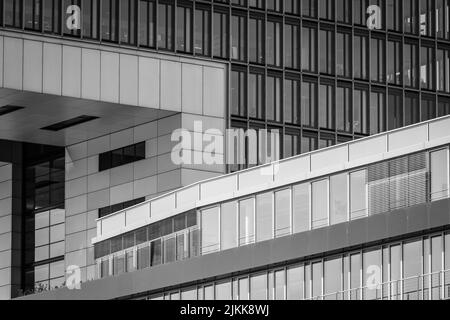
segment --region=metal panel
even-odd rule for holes
[[[203,98],[203,102],[204,106],[203,109],[204,115],[214,116],[219,117],[225,117],[225,104],[226,100],[225,93],[225,70],[223,69],[207,67],[204,67]]]
[[[62,62],[62,49],[61,45],[52,44],[44,43],[43,56],[43,93],[45,93],[57,95],[61,95],[61,84]]]
[[[119,101],[119,54],[112,53],[108,52],[101,52],[101,99],[102,101],[118,103]]]
[[[177,62],[168,61],[162,60],[161,63],[161,109],[173,111],[181,111],[181,63]]]
[[[21,39],[11,38],[5,38],[4,43],[4,87],[7,88],[22,90],[23,63],[23,42]]]
[[[159,109],[160,105],[160,60],[153,59],[141,57],[139,57],[139,106]]]
[[[129,55],[120,55],[120,103],[130,105],[138,105],[138,57]]]
[[[81,49],[76,47],[67,46],[63,46],[63,65],[62,92],[64,96],[77,97],[77,98],[81,97]]]
[[[25,90],[37,92],[42,92],[43,64],[43,45],[41,42],[24,40],[24,72],[23,89]]]
[[[198,114],[202,114],[203,106],[203,73],[202,66],[195,65],[183,63],[182,68],[182,102],[183,112]]]
[[[100,98],[100,51],[87,49],[82,49],[82,79],[81,84],[82,88],[81,92],[82,94],[82,98],[86,99],[99,100]]]

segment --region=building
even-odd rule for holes
[[[7,299],[44,290],[28,298],[70,297],[75,298],[306,298],[448,298],[449,240],[449,120],[450,108],[450,0],[270,0],[193,1],[183,0],[3,0],[0,33],[0,244],[0,297]],[[280,161],[257,168],[248,160],[256,155],[247,153],[243,164],[174,164],[171,155],[176,143],[170,139],[173,132],[181,127],[195,135],[213,128],[222,142],[226,128],[280,131]],[[74,265],[82,283],[82,290],[54,289],[71,283]],[[203,155],[203,146],[194,145],[177,151]],[[265,164],[256,149],[257,164]],[[196,121],[203,123],[199,132]]]

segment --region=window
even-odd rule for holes
[[[275,237],[280,237],[288,235],[291,233],[291,189],[286,189],[279,191],[275,192]]]
[[[436,69],[437,75],[436,74],[437,84],[438,90],[445,92],[450,93],[450,49],[446,48],[438,48],[437,53]]]
[[[326,74],[335,74],[334,57],[335,57],[334,50],[334,41],[335,37],[334,35],[334,31],[326,30],[320,30],[319,38],[319,42],[320,72]],[[338,53],[338,59],[339,57],[339,51]]]
[[[51,33],[56,33],[54,34],[60,33],[60,23],[61,19],[60,10],[60,6],[61,0],[47,0],[43,2],[43,28],[44,32]],[[84,23],[83,26],[84,33],[86,33],[86,30],[89,30],[88,26],[94,26],[91,28],[94,28],[95,23]],[[90,13],[89,6],[84,4],[89,0],[84,0],[83,4],[83,8],[85,8],[86,12]],[[87,14],[83,12],[84,13],[83,18],[83,22],[86,18]],[[97,21],[97,17],[94,17],[95,21]],[[97,3],[95,0],[93,3]],[[88,18],[87,21],[90,22]]]
[[[215,299],[218,300],[232,300],[232,292],[231,281],[226,281],[228,282],[224,282],[216,283],[215,288]]]
[[[293,130],[286,130],[285,134],[284,135],[284,139],[283,150],[284,158],[287,158],[300,154],[300,134],[299,132],[292,129]]]
[[[381,287],[382,279],[379,277],[374,277],[374,275],[379,274],[381,277],[382,259],[382,254],[381,249],[372,250],[363,252],[363,290],[363,300],[379,300],[382,296]],[[372,279],[375,278],[375,280]]]
[[[352,220],[368,216],[367,215],[367,189],[366,184],[367,186],[366,170],[359,171],[350,173],[350,219]]]
[[[201,55],[206,56],[210,55],[210,15],[210,11],[206,9],[198,9],[198,5],[195,11],[195,36],[194,34],[195,42],[194,46],[196,55]]]
[[[237,247],[238,243],[237,242],[238,238],[237,231],[238,226],[237,215],[237,202],[228,202],[230,203],[225,203],[221,205],[221,250],[225,250]]]
[[[246,35],[247,31],[246,30],[246,20],[244,16],[233,15],[231,25],[232,30],[231,31],[231,58],[235,60],[239,60],[244,61],[246,60],[246,42],[247,44]]]
[[[302,49],[302,70],[312,72],[317,72],[317,63],[316,59],[317,55],[317,31],[314,27],[304,26],[302,28],[302,40],[301,38],[302,43],[301,47]]]
[[[423,89],[434,90],[434,76],[433,78],[434,70],[433,65],[435,60],[434,55],[434,51],[432,47],[427,47],[421,46],[421,59],[420,68],[421,88]]]
[[[352,121],[352,104],[351,87],[344,87],[344,84],[341,85],[336,88],[336,124],[337,130],[346,132],[351,133],[353,128],[351,127]],[[332,128],[331,123],[326,128]],[[332,117],[332,114],[329,116]]]
[[[355,87],[354,91],[353,108],[353,132],[360,134],[369,134],[369,110],[368,112],[369,106],[369,99],[368,88],[359,88]]]
[[[285,79],[284,98],[284,121],[287,123],[300,124],[300,82],[299,80]]]
[[[371,80],[376,82],[385,83],[385,70],[384,72],[385,64],[385,42],[381,39],[372,38],[371,41]]]
[[[310,230],[310,184],[307,183],[294,186],[292,191],[293,193],[293,232],[297,233]]]
[[[282,102],[282,80],[281,76],[269,75],[267,78],[267,83],[266,90],[267,94],[266,113],[267,120],[272,121],[281,122]]]
[[[434,8],[433,3],[437,0],[420,0],[420,11],[419,15],[420,25],[420,34],[426,36],[434,36],[434,32],[433,28],[434,24],[434,17],[436,16],[436,12]]]
[[[418,73],[417,75],[418,69],[418,45],[413,43],[405,43],[404,47],[403,58],[404,67],[403,74],[404,82],[405,86],[417,88],[418,86]]]
[[[273,238],[273,192],[262,194],[256,196],[256,230],[257,242],[268,240]]]
[[[201,212],[201,237],[202,241],[201,252],[202,255],[207,254],[218,251],[220,249],[219,216],[219,207],[215,207],[210,209],[206,209]]]
[[[340,76],[350,78],[352,73],[351,46],[351,34],[338,32],[337,35],[337,52],[336,63],[337,75]]]
[[[282,23],[275,21],[268,21],[267,24],[267,63],[272,66],[280,67],[282,63]]]
[[[213,56],[221,58],[228,58],[228,14],[219,12],[214,12],[213,41],[214,41],[213,50]]]
[[[269,273],[269,299],[278,300],[285,300],[285,272],[284,270],[280,270],[272,273]],[[274,296],[272,298],[272,291]]]
[[[21,0],[12,0],[8,1],[4,1],[4,19],[5,26],[12,27],[20,28],[22,25],[22,5],[23,1]]]
[[[304,292],[304,266],[298,266],[296,267],[291,267],[287,269],[287,300],[300,300],[304,298],[303,292]]]
[[[247,117],[246,89],[247,87],[246,72],[239,70],[232,70],[231,75],[231,114],[235,116]],[[253,95],[253,88],[250,88],[249,98],[250,102]],[[252,77],[250,77],[250,86],[255,85],[253,81]]]
[[[362,79],[367,80],[369,73],[369,50],[368,45],[369,43],[367,35],[359,35],[355,34],[353,44],[353,49],[354,71],[354,77],[358,79]]]
[[[300,29],[298,25],[294,24],[286,23],[285,26],[285,41],[284,39],[285,45],[285,67],[292,69],[299,69],[300,45]]]
[[[285,12],[288,13],[296,15],[299,15],[300,11],[300,1],[298,0],[285,0],[284,4],[285,8]]]
[[[192,53],[192,39],[191,41],[192,33],[192,7],[184,7],[178,6],[177,9],[177,51]]]
[[[101,29],[102,41],[118,42],[118,28],[119,24],[118,19],[119,14],[118,1],[116,0],[101,0],[102,16],[102,22]]]
[[[334,10],[335,10],[334,6],[335,0],[319,0],[319,16],[321,19],[328,20],[334,20]]]
[[[120,166],[141,160],[145,159],[146,149],[145,142],[125,147],[104,153],[99,155],[99,171],[103,171]]]
[[[420,112],[419,99],[419,95],[415,93],[407,92],[405,96],[405,125],[409,125],[414,124],[420,122]]]
[[[155,25],[156,17],[155,2],[152,0],[140,0],[140,4],[139,13],[140,14],[139,37],[140,45],[146,47],[155,47],[155,33],[156,29]]]
[[[318,12],[317,4],[317,0],[301,0],[302,10],[302,15],[305,16],[315,18],[317,17],[317,10]]]
[[[250,73],[248,81],[249,90],[248,94],[249,112],[249,118],[264,119],[264,103],[265,99],[264,80],[264,75],[261,73],[254,72]]]
[[[399,128],[403,126],[403,108],[402,93],[394,90],[390,90],[388,97],[388,130],[391,130]]]
[[[265,28],[263,19],[255,17],[256,18],[250,18],[249,23],[249,58],[250,62],[261,64],[264,64],[264,49],[265,45],[264,43],[265,35],[264,28]],[[273,45],[273,43],[270,44]]]
[[[43,0],[25,0],[24,2],[25,6],[25,10],[24,14],[25,18],[25,29],[34,30],[40,31],[41,27],[40,23],[41,21],[41,1]]]
[[[435,97],[433,96],[429,96],[424,94],[422,95],[421,108],[421,121],[426,121],[432,119],[436,117],[436,108]]]
[[[134,0],[120,0],[120,42],[126,44],[134,45],[136,43],[135,38],[136,22],[135,20],[137,7],[136,9]]]
[[[442,150],[436,151],[430,153],[431,188],[431,201],[433,201],[448,197],[449,193],[449,176],[448,167],[449,161],[447,148]]]
[[[249,280],[246,276],[246,278],[242,278],[238,280],[239,294],[239,300],[248,300],[249,298]]]
[[[302,125],[306,127],[317,127],[317,122],[316,117],[317,111],[317,84],[313,82],[305,81],[305,79],[302,83],[301,93],[302,97],[301,102],[301,115]]]
[[[335,105],[334,86],[330,84],[320,84],[319,97],[320,97],[319,104],[319,127],[329,129],[334,129],[335,127],[334,123],[335,119]]]
[[[339,22],[346,23],[351,23],[352,12],[351,7],[351,0],[336,0],[337,21]]]
[[[347,174],[345,173],[330,177],[330,224],[338,224],[347,221],[348,201],[348,187]]]
[[[173,5],[172,5],[163,1],[158,2],[157,20],[157,45],[159,49],[169,50],[173,50]]]
[[[328,259],[324,261],[324,294],[326,300],[341,300],[340,292],[342,289],[342,258],[341,257],[333,259]]]
[[[400,61],[402,55],[401,50],[401,46],[399,41],[388,41],[388,58],[389,56],[388,62],[388,66],[387,81],[392,84],[401,85],[402,76],[401,71],[402,73],[401,64],[401,59]]]
[[[249,244],[254,243],[255,239],[254,210],[254,198],[250,199],[239,201],[239,244],[240,246]]]
[[[416,277],[422,274],[422,241],[420,240],[406,243],[403,246],[403,279],[407,279],[403,281],[403,300],[416,300],[419,298],[419,294],[421,286],[417,281]]]
[[[380,90],[376,90],[376,88],[372,87],[372,91],[370,94],[370,134],[374,134],[386,131],[386,103],[385,99],[386,96],[384,92]]]
[[[388,30],[391,30],[400,32],[401,30],[402,21],[401,10],[401,4],[402,0],[387,0],[387,9],[386,11],[387,15],[386,20],[387,18],[387,26]],[[413,17],[404,17],[405,24],[408,19],[410,19]],[[404,1],[409,3],[412,1],[408,0]],[[408,10],[404,10],[405,14]]]
[[[449,39],[449,34],[450,36],[449,29],[450,19],[449,15],[450,11],[450,1],[448,0],[436,0],[436,12],[437,10],[436,19],[436,29],[437,37],[443,39]]]
[[[328,180],[323,180],[312,183],[312,229],[323,227],[328,225],[328,203],[329,199],[328,194]]]
[[[258,275],[254,275],[250,277],[250,299],[253,300],[267,300],[267,277],[266,273],[265,273]]]
[[[417,22],[418,9],[417,5],[418,1],[403,0],[403,28],[405,33],[409,33],[416,34],[418,33],[418,20]],[[399,16],[400,9],[397,5],[398,0],[397,0],[394,8],[395,11],[387,15],[392,19],[397,19],[398,14]],[[388,12],[392,8],[388,6]],[[390,0],[388,3],[395,0]],[[390,28],[393,29],[393,27]],[[399,29],[396,30],[399,31]]]
[[[443,116],[448,115],[450,114],[450,99],[443,98],[439,97],[438,108],[438,115],[439,117]]]

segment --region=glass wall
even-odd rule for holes
[[[354,251],[335,256],[325,257],[321,259],[293,264],[289,263],[284,266],[259,272],[221,280],[216,282],[201,284],[196,287],[199,300],[210,298],[214,299],[243,300],[301,300],[305,299],[338,300],[436,300],[448,297],[449,282],[443,282],[450,274],[442,262],[450,259],[448,249],[444,249],[443,243],[448,244],[450,237],[449,233],[438,233],[431,235],[392,243],[381,246],[370,247],[360,251]],[[150,295],[149,299],[156,299],[168,293]],[[181,291],[177,290],[169,292],[176,294]],[[188,297],[196,297],[195,292]],[[205,294],[208,289],[212,294]],[[181,289],[182,293],[189,289]]]

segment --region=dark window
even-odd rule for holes
[[[337,48],[336,63],[336,69],[337,75],[345,77],[350,78],[352,74],[352,68],[351,51],[352,53],[351,46],[351,34],[338,32],[337,35],[337,40],[336,44]]]
[[[53,33],[57,34],[60,33],[60,29],[61,13],[60,8],[61,0],[45,0],[43,4],[43,28],[44,32]]]
[[[418,0],[403,0],[403,24],[404,32],[407,33],[418,34]],[[391,22],[389,29],[400,31],[400,27],[398,24],[398,17],[400,14],[400,0],[388,0],[388,18]],[[390,12],[393,8],[394,11]]]
[[[352,12],[351,7],[351,0],[336,0],[337,21],[339,22],[346,23],[351,23]]]
[[[360,134],[369,134],[369,99],[368,88],[355,88],[354,92],[353,107],[353,132]]]
[[[404,0],[387,0],[387,28],[390,30],[396,31],[400,32],[401,30],[402,21],[401,10],[401,2]],[[407,22],[405,21],[412,21],[414,20],[409,20],[407,19],[412,19],[415,17],[406,15],[407,16],[404,16],[405,25]],[[414,2],[409,0],[406,0],[403,2],[408,3]],[[408,15],[407,10],[404,10],[404,13]]]
[[[287,123],[300,124],[300,82],[301,81],[297,80],[285,79],[284,98],[284,121]]]
[[[372,38],[371,41],[371,80],[376,82],[385,83],[385,43],[382,39]]]
[[[383,132],[386,130],[386,96],[383,90],[376,90],[372,89],[370,96],[370,134],[375,134]]]
[[[351,87],[343,85],[339,85],[336,90],[336,124],[337,130],[346,132],[351,133],[353,129],[351,125],[352,121],[352,102]],[[329,125],[325,128],[331,128],[332,122],[328,121]],[[328,113],[330,112],[331,108],[328,106]]]
[[[146,200],[144,196],[143,198],[141,198],[125,202],[102,208],[99,209],[99,218],[103,217],[116,212],[120,211],[138,204],[143,202]]]
[[[429,47],[422,46],[420,55],[421,55],[420,71],[421,83],[421,88],[431,90],[435,89],[434,80],[434,60],[435,62],[434,52],[433,48]]]
[[[102,0],[102,15],[101,36],[103,41],[117,42],[118,38],[118,23],[119,19],[118,18],[119,14],[118,1],[116,0]],[[122,1],[124,0],[119,0]]]
[[[99,171],[103,171],[130,163],[145,159],[145,141],[137,144],[121,148],[101,154],[99,156]]]
[[[267,24],[267,63],[270,65],[280,67],[282,63],[282,23],[275,21],[268,21]]]
[[[81,6],[82,14],[82,29],[83,37],[85,38],[98,39],[98,34],[99,12],[99,0],[82,0],[82,8]]]
[[[300,47],[300,29],[298,25],[294,24],[289,24],[285,24],[285,64],[286,68],[299,69]]]
[[[310,17],[317,18],[317,10],[318,12],[317,4],[317,0],[301,0],[302,10],[302,15],[305,16]]]
[[[247,79],[245,71],[235,70],[231,71],[231,114],[237,116],[243,117],[247,117],[247,108],[246,97]]]
[[[9,27],[12,27],[21,28],[22,24],[22,0],[10,0],[8,1],[4,1],[4,13],[5,25]]]
[[[157,45],[159,49],[173,50],[173,5],[161,1],[158,3],[157,24]]]
[[[298,0],[285,0],[284,2],[285,8],[285,12],[290,14],[299,15],[300,11],[300,1]]]
[[[264,64],[264,50],[265,46],[264,43],[265,35],[264,28],[265,28],[263,19],[254,17],[256,18],[250,18],[249,23],[249,58],[250,62],[261,64]],[[274,59],[274,53],[273,55],[274,48],[267,50],[272,51],[272,56]],[[268,45],[274,45],[273,42]]]
[[[317,93],[317,83],[304,79],[302,82],[301,93],[302,96],[301,101],[301,117],[302,125],[309,127],[317,127],[317,100],[318,102]]]
[[[264,77],[263,73],[259,73],[255,70],[256,71],[249,74],[248,85],[248,92],[249,114],[249,118],[264,119],[264,102],[265,100],[264,95],[265,91],[264,86]]]
[[[436,0],[420,0],[420,34],[422,35],[431,37],[434,36],[434,32],[436,29],[436,27],[432,28],[435,24],[436,11],[434,8],[434,4]]]
[[[177,50],[181,52],[192,52],[192,46],[191,42],[192,36],[192,7],[184,7],[178,6],[177,9]]]
[[[361,35],[355,34],[354,38],[353,47],[354,73],[354,77],[358,79],[362,79],[367,80],[369,75],[369,43],[367,35]]]
[[[401,45],[400,41],[389,40],[388,43],[388,51],[387,56],[388,54],[389,59],[387,59],[388,63],[388,68],[387,79],[388,83],[399,85],[401,85],[402,75],[401,59],[402,55],[401,50]]]
[[[335,7],[334,9],[335,0],[319,0],[319,15],[321,19],[328,20],[334,20],[334,13]]]
[[[214,12],[214,25],[213,30],[214,34],[213,53],[215,57],[224,58],[228,58],[228,14],[219,12]]]
[[[282,11],[282,4],[284,0],[267,0],[267,9],[271,11]]]
[[[403,105],[402,92],[395,90],[390,90],[388,96],[388,130],[391,130],[399,128],[403,126]]]
[[[334,86],[330,84],[320,84],[319,95],[319,127],[327,129],[334,129],[335,127],[334,122],[335,124],[335,99]]]
[[[445,116],[450,114],[450,98],[439,97],[438,106],[438,116],[440,117]]]
[[[318,149],[318,141],[317,134],[313,133],[311,133],[303,132],[301,144],[301,152],[304,153],[310,152]]]
[[[302,69],[306,71],[317,72],[317,29],[307,26],[303,26],[302,29],[302,40],[301,38],[302,44]]]
[[[450,93],[450,48],[438,48],[437,53],[436,71],[437,73],[436,77],[437,79],[437,87],[439,91]]]
[[[92,121],[99,118],[98,117],[92,116],[83,115],[78,117],[77,117],[64,121],[54,124],[40,129],[54,132],[62,130],[78,125],[91,121]]]
[[[209,49],[210,41],[210,16],[211,14],[209,10],[205,9],[196,8],[195,13],[195,43],[194,45],[196,54],[205,56],[210,55],[210,47]]]
[[[403,74],[404,82],[405,86],[416,88],[418,87],[418,45],[413,43],[404,43],[403,62]]]
[[[231,58],[235,60],[239,60],[244,61],[246,60],[246,45],[247,41],[246,34],[246,18],[242,16],[237,15],[233,15],[231,23],[232,23],[231,28]]]
[[[434,118],[436,118],[436,103],[435,98],[434,96],[424,95],[426,94],[422,95],[421,108],[421,121],[425,121],[430,120]]]
[[[334,42],[335,38],[334,31],[328,30],[320,30],[320,35],[319,39],[320,41],[319,45],[320,67],[320,72],[326,74],[335,74],[334,58],[335,60],[334,47],[335,49]]]
[[[419,99],[419,95],[416,93],[407,92],[405,96],[405,125],[409,125],[414,124],[420,122],[420,112]]]
[[[136,11],[137,9],[135,4],[135,0],[119,0],[120,4],[120,42],[126,44],[134,45],[136,43],[135,39],[136,35],[136,23],[135,19],[136,15]]]
[[[140,0],[140,5],[139,12],[140,16],[139,29],[139,39],[140,45],[147,47],[155,47],[155,30],[156,32],[155,23],[156,19],[155,14],[156,13],[155,6],[155,2],[151,0]]]
[[[266,95],[267,99],[266,108],[266,114],[267,120],[272,121],[281,122],[282,96],[282,77],[274,75],[271,75],[267,77]]]
[[[43,0],[25,0],[25,13],[24,11],[25,19],[25,29],[34,30],[40,31],[41,27],[41,1]]]
[[[301,149],[300,148],[300,136],[299,132],[289,131],[287,131],[284,136],[284,140],[283,151],[284,158],[286,158],[294,156],[300,154]]]

